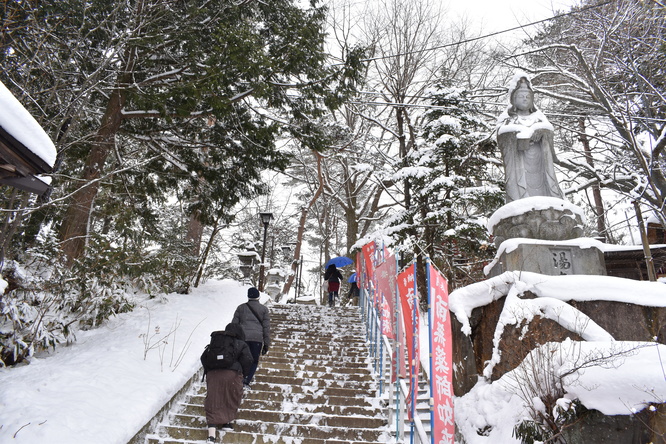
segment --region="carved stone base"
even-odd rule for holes
[[[512,202],[502,207],[493,214],[487,227],[494,238],[495,245],[498,246],[507,239],[522,238],[536,239],[554,241],[568,240],[581,237],[583,233],[584,216],[582,210],[569,202],[561,199],[544,197],[533,197]]]

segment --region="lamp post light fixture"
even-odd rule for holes
[[[260,269],[259,282],[258,287],[259,291],[264,291],[264,270],[265,266],[264,264],[266,247],[268,226],[273,218],[273,213],[260,213],[260,217],[262,222],[264,226],[263,245],[262,249]]]

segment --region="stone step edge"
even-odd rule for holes
[[[364,344],[351,344],[347,342],[337,342],[333,341],[329,342],[322,342],[318,344],[308,340],[298,341],[292,340],[284,342],[276,342],[274,339],[271,343],[271,349],[269,352],[276,350],[274,349],[288,351],[292,349],[293,353],[302,352],[302,350],[333,351],[337,351],[339,355],[350,354],[367,353],[368,347]],[[303,348],[294,348],[299,347],[308,347],[307,349]]]
[[[359,335],[347,337],[328,337],[314,340],[298,335],[292,335],[286,336],[271,334],[271,345],[279,346],[287,348],[291,347],[292,344],[302,346],[306,345],[318,348],[334,348],[337,350],[344,350],[340,347],[356,351],[368,350],[369,348],[368,344],[363,337]]]
[[[270,384],[271,387],[263,387],[258,384],[253,384],[251,391],[259,396],[262,394],[273,395],[282,395],[287,399],[294,398],[294,396],[308,395],[324,399],[333,396],[357,399],[372,396],[377,392],[377,385],[363,386],[359,387],[349,386],[307,386],[303,385],[304,390],[293,391],[289,392],[279,389],[283,387],[292,386],[294,384],[276,384]],[[200,390],[192,395],[201,396],[205,396],[205,390]]]
[[[333,355],[332,353],[322,356],[320,355],[337,350],[334,348],[327,349],[329,348],[302,350],[294,351],[294,349],[287,350],[285,347],[284,351],[279,358],[274,354],[273,357],[266,357],[269,361],[267,362],[284,362],[284,360],[298,361],[309,360],[320,363],[341,362],[341,360],[348,360],[354,363],[363,363],[367,362],[367,352],[355,351],[350,351],[351,353]],[[277,353],[276,350],[271,350],[269,353]]]
[[[317,403],[309,402],[302,403],[304,405],[320,407],[323,406],[333,409],[340,409],[351,406],[348,403],[350,398],[346,397],[338,397],[332,400],[331,397],[328,397]],[[367,398],[357,398],[356,400],[362,402],[351,405],[357,409],[366,409],[374,415],[384,412],[383,408],[378,408],[371,402],[363,401]],[[270,405],[270,403],[282,403],[282,400],[273,399],[267,398],[255,397],[253,398],[246,398],[248,402],[251,402],[256,405]],[[188,405],[180,404],[184,410],[186,407],[195,408],[204,408],[204,402],[198,402],[195,398],[186,404]],[[287,402],[297,403],[302,401],[295,401],[287,400]],[[240,410],[246,409],[241,402]],[[344,398],[344,402],[340,402],[343,398]]]
[[[353,373],[364,372],[373,372],[373,363],[369,362],[365,359],[353,360],[349,359],[342,362],[339,360],[319,360],[307,359],[308,362],[304,362],[301,356],[293,356],[292,359],[286,358],[282,359],[274,358],[259,362],[259,369],[262,370],[266,367],[277,366],[275,371],[280,370],[283,368],[294,369],[301,371],[317,372],[328,371],[332,369],[342,369],[345,373],[349,370],[357,370]]]
[[[265,413],[279,415],[279,414],[307,417],[315,417],[330,418],[345,417],[359,419],[365,418],[374,420],[379,419],[385,419],[380,415],[342,414],[342,415],[319,412],[295,412],[287,411],[289,412],[271,410],[255,409],[246,409],[240,408],[238,412],[245,412],[257,414]],[[181,413],[173,413],[170,417],[180,417],[206,421],[204,416],[199,415],[180,412]],[[303,423],[293,423],[287,422],[286,424],[293,425],[315,425],[317,424]],[[237,420],[245,421],[251,424],[253,421],[238,418]],[[284,424],[286,423],[282,422],[277,424]]]
[[[363,406],[361,405],[355,405],[351,406],[347,405],[330,404],[298,403],[299,407],[304,406],[306,411],[286,411],[275,409],[270,409],[267,407],[282,405],[282,401],[275,401],[256,399],[244,399],[238,411],[264,411],[284,413],[295,413],[299,414],[303,413],[318,414],[322,412],[307,411],[307,408],[317,409],[325,406],[332,408],[337,408],[341,410],[354,410],[368,412],[365,414],[347,414],[343,411],[341,415],[368,417],[376,417],[383,414],[384,409],[370,405]],[[188,402],[178,403],[184,410],[188,408],[204,408],[203,404]],[[258,405],[266,405],[266,409],[256,408],[244,408],[243,405],[246,401]],[[334,416],[337,414],[326,414],[330,416]]]
[[[256,383],[262,383],[271,384],[275,383],[282,384],[291,384],[298,383],[299,385],[310,386],[313,384],[316,386],[321,386],[320,382],[327,386],[350,386],[359,387],[376,382],[366,373],[345,373],[338,371],[329,372],[318,375],[303,375],[298,373],[298,371],[288,370],[284,370],[281,372],[264,372],[257,374]],[[348,375],[357,376],[355,377],[344,377]]]
[[[316,387],[322,387],[357,388],[361,389],[371,384],[376,384],[376,381],[372,379],[369,375],[362,373],[353,373],[349,374],[339,373],[327,374],[316,376],[305,376],[294,373],[290,374],[280,373],[263,373],[255,381],[256,384],[272,384],[276,383],[281,384],[297,384],[311,387],[315,380],[317,382]],[[342,375],[351,375],[357,377],[341,378]]]
[[[239,412],[241,416],[234,421],[235,427],[238,431],[244,431],[250,433],[254,432],[258,433],[263,432],[269,434],[281,429],[294,428],[298,430],[302,429],[303,435],[308,436],[312,433],[340,434],[337,431],[343,431],[347,434],[353,432],[366,433],[370,431],[376,432],[385,428],[388,421],[382,417],[378,417],[313,414],[295,414],[270,411],[246,411]],[[181,414],[172,415],[170,427],[181,431],[185,428],[195,428],[199,430],[204,430],[208,427],[204,416]],[[179,436],[172,432],[168,435]]]
[[[323,389],[344,389],[362,391],[375,392],[379,384],[377,381],[370,380],[360,381],[315,379],[314,381],[309,378],[299,378],[281,377],[274,375],[258,375],[257,380],[251,383],[251,391],[277,392],[298,394],[303,393],[313,393]],[[206,385],[196,386],[196,391],[192,394],[197,394],[206,389]],[[299,381],[299,390],[293,392],[294,381]],[[318,384],[320,380],[322,382],[326,381],[331,383]],[[276,381],[267,381],[268,377]]]
[[[363,400],[367,398],[375,398],[373,392],[367,392],[360,395],[353,395],[353,393],[357,393],[359,391],[348,389],[347,391],[336,389],[326,392],[321,392],[321,390],[310,392],[306,392],[290,393],[285,397],[288,402],[299,402],[292,399],[302,397],[310,397],[314,399],[320,399],[322,403],[329,399],[335,398],[337,400],[342,398],[348,400]],[[261,390],[254,390],[253,388],[254,395],[249,394],[248,397],[253,397],[250,399],[261,400],[266,399],[261,395],[274,396],[284,395],[284,392],[279,391]],[[205,398],[205,393],[195,394],[193,396]],[[332,404],[336,406],[340,404]]]
[[[256,427],[261,427],[266,430],[270,428],[280,429],[286,426],[300,428],[321,430],[329,432],[334,432],[338,430],[345,431],[365,431],[371,433],[379,432],[381,433],[387,431],[387,424],[377,428],[357,427],[351,427],[343,426],[339,427],[313,424],[299,424],[276,422],[265,421]],[[178,425],[168,424],[159,424],[159,428],[163,430],[167,430],[170,428],[188,431],[189,430],[198,432],[205,431],[207,428],[197,427],[190,427],[183,425]],[[243,424],[256,425],[256,421],[245,420],[238,418],[233,423],[238,425]],[[274,435],[271,433],[247,432],[262,436]],[[238,434],[242,432],[234,432]]]
[[[306,402],[306,404],[337,406],[345,406],[350,399],[354,399],[356,401],[370,399],[376,399],[376,395],[370,394],[363,396],[349,397],[351,396],[329,395],[324,396],[314,393],[295,393],[294,396],[288,396],[279,400],[271,397],[262,397],[262,394],[273,395],[282,394],[279,392],[256,390],[253,395],[251,392],[245,399],[257,402],[285,402],[300,403],[304,399],[309,398],[314,402]],[[205,393],[189,395],[190,404],[203,406],[203,402],[195,401],[198,399],[205,399]],[[361,405],[356,404],[357,407],[372,407],[373,403],[369,402]],[[315,399],[323,401],[314,403]],[[296,400],[293,398],[301,398]]]
[[[377,444],[373,441],[355,441],[332,439],[308,438],[298,438],[284,437],[277,435],[267,435],[255,433],[239,432],[235,432],[234,435],[248,436],[252,440],[247,440],[254,443],[265,444],[273,444],[277,443],[288,444],[300,444],[304,442],[311,444]],[[175,438],[165,438],[154,434],[146,435],[146,444],[202,444],[202,440],[186,440]],[[257,441],[258,437],[261,441]]]
[[[305,363],[303,359],[295,360],[296,357],[301,358],[301,356],[293,356],[294,359],[273,357],[269,358],[262,358],[259,365],[261,369],[268,367],[267,364],[275,365],[279,365],[286,368],[297,369],[300,371],[314,372],[330,371],[328,370],[334,367],[340,367],[331,364],[337,363],[340,364],[340,361],[336,360],[307,359]],[[365,358],[354,361],[346,360],[344,363],[344,370],[350,369],[372,371],[372,363],[366,358]],[[276,371],[281,369],[280,367]]]

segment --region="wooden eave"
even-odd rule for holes
[[[648,280],[648,275],[645,257],[642,247],[636,247],[636,249],[626,250],[608,251],[604,252],[604,258],[608,275],[612,276],[628,278],[639,280]],[[666,266],[666,246],[660,245],[658,246],[651,246],[650,250],[654,267],[658,272]]]
[[[43,159],[34,153],[5,130],[4,128],[0,127],[0,177],[15,177],[20,176],[24,177],[33,175],[46,174],[52,172],[52,167],[46,163]],[[16,168],[13,172],[11,167]]]
[[[10,186],[39,195],[44,194],[49,188],[48,184],[35,176],[52,172],[53,168],[40,157],[11,135],[4,128],[0,127],[0,184]]]

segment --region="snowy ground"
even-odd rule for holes
[[[198,370],[200,354],[213,330],[223,329],[230,320],[237,305],[246,301],[247,287],[229,280],[208,282],[189,295],[168,295],[164,299],[142,300],[135,311],[112,318],[101,328],[77,334],[77,342],[70,346],[60,346],[54,352],[33,358],[31,364],[11,369],[0,369],[0,443],[30,444],[39,443],[58,444],[62,443],[123,444],[132,438],[185,383]],[[627,343],[591,338],[589,343],[565,342],[545,351],[549,355],[555,352],[562,358],[550,363],[550,374],[562,375],[577,364],[567,357],[591,356],[599,351],[615,356],[622,350],[630,351],[603,365],[585,369],[564,380],[565,395],[561,403],[578,397],[586,405],[608,414],[626,414],[640,410],[650,403],[664,402],[666,396],[666,347],[655,343]],[[548,312],[544,307],[554,306],[561,294],[586,296],[579,299],[605,299],[659,306],[666,306],[666,288],[663,284],[638,282],[597,277],[577,277],[565,280],[561,277],[546,277],[523,273],[519,279],[492,279],[452,294],[451,308],[466,325],[465,313],[502,293],[502,285],[510,284],[523,290],[529,288],[541,297],[538,310],[542,315]],[[471,392],[455,401],[456,422],[470,444],[519,443],[512,435],[513,426],[529,414],[529,408],[516,386],[521,377],[519,368],[491,385],[482,379]],[[478,435],[477,431],[488,427],[492,430],[485,436]],[[423,350],[427,350],[427,337],[422,337]],[[566,318],[564,311],[558,311],[560,320]]]
[[[607,415],[629,415],[666,401],[666,346],[653,342],[637,342],[617,341],[592,320],[564,302],[571,301],[613,301],[652,307],[666,307],[666,284],[659,282],[637,281],[606,276],[548,276],[526,272],[507,272],[501,275],[452,292],[450,296],[450,309],[463,325],[463,332],[470,332],[469,317],[474,309],[506,295],[505,305],[497,326],[495,337],[496,346],[505,325],[517,325],[538,315],[555,321],[585,338],[585,342],[566,341],[561,343],[549,343],[532,351],[519,367],[492,384],[486,379],[481,379],[469,393],[455,400],[456,423],[468,444],[521,443],[513,435],[514,425],[533,416],[536,411],[548,413],[538,397],[563,391],[558,403],[559,407],[566,408],[572,400],[577,399],[588,408],[597,410]],[[500,355],[496,352],[486,364],[486,373],[490,374]],[[522,299],[518,296],[528,290],[538,297],[534,299]]]
[[[247,301],[247,288],[234,281],[209,281],[189,295],[169,295],[164,299],[142,300],[134,312],[122,314],[109,320],[102,328],[77,333],[77,342],[70,346],[60,346],[52,353],[34,358],[29,365],[0,371],[0,443],[32,444],[127,443],[185,383],[199,367],[199,357],[213,330],[222,330],[231,319],[237,305]]]

